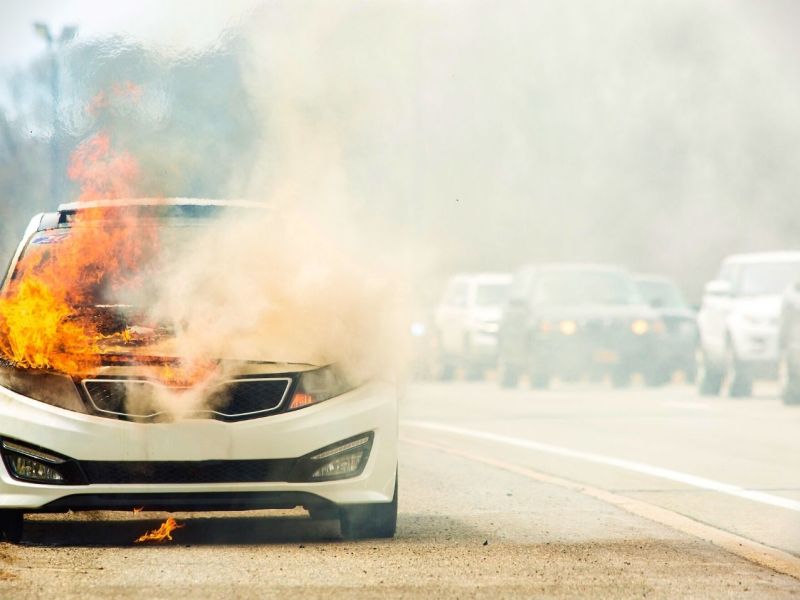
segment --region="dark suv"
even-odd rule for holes
[[[800,404],[800,279],[786,289],[784,296],[780,318],[779,333],[779,378],[781,386],[781,395],[785,404]]]
[[[648,384],[657,385],[667,383],[675,370],[682,370],[687,381],[694,382],[696,375],[696,353],[698,337],[695,311],[688,305],[676,283],[670,278],[657,275],[636,275],[635,280],[640,292],[646,301],[654,310],[664,324],[665,330],[657,347],[657,364],[648,375]]]
[[[643,299],[630,274],[624,268],[602,265],[552,264],[543,266],[527,266],[515,274],[501,324],[499,337],[500,347],[501,384],[505,387],[515,387],[521,374],[527,374],[533,387],[545,388],[554,376],[566,380],[576,380],[586,376],[597,379],[609,374],[616,387],[626,386],[634,372],[647,373],[653,364],[654,347],[664,328],[663,323]]]

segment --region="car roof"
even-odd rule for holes
[[[610,272],[619,272],[628,273],[627,269],[619,265],[599,263],[556,263],[530,264],[522,269],[541,272],[562,271],[587,271]]]
[[[781,262],[796,262],[800,261],[800,251],[778,251],[772,252],[747,253],[732,255],[723,260],[723,264],[737,263],[744,264],[770,263]]]
[[[147,206],[210,206],[244,208],[267,208],[266,204],[261,202],[242,200],[209,199],[193,198],[123,198],[119,199],[105,199],[87,200],[61,204],[57,210],[61,212],[65,212],[97,208],[109,208]]]
[[[670,284],[674,285],[675,281],[670,277],[664,275],[650,274],[641,274],[637,273],[633,275],[635,282],[648,282]]]
[[[510,284],[512,277],[510,273],[488,272],[481,272],[477,273],[465,273],[456,275],[452,277],[452,281],[466,281],[470,283],[483,284]]]

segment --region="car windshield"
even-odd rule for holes
[[[625,305],[642,303],[642,300],[630,278],[623,273],[614,271],[590,270],[572,270],[544,272],[538,279],[534,300],[537,304],[574,306],[578,305]]]
[[[505,301],[507,297],[509,288],[509,284],[479,284],[476,289],[475,304],[479,307],[490,307],[501,306]]]
[[[37,265],[56,264],[69,262],[82,277],[96,282],[81,299],[84,306],[125,305],[143,305],[147,297],[148,285],[184,246],[207,229],[210,219],[198,219],[176,220],[152,220],[153,247],[137,249],[136,260],[123,260],[116,255],[114,281],[98,272],[90,257],[83,252],[84,241],[75,232],[72,227],[46,230],[33,235],[21,255],[11,279],[24,278],[38,270]],[[115,225],[104,222],[96,226],[104,228],[104,238],[115,240]],[[143,221],[143,227],[149,226]]]
[[[773,295],[780,295],[794,281],[800,277],[800,262],[777,262],[775,263],[746,264],[741,267],[739,278],[738,294],[742,296]]]
[[[645,301],[651,306],[661,308],[684,308],[686,304],[680,291],[674,283],[668,281],[638,280],[637,286]]]

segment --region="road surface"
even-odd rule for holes
[[[0,597],[84,597],[94,595],[159,598],[192,597],[409,597],[554,597],[657,598],[800,597],[800,408],[784,407],[766,385],[752,399],[701,398],[688,386],[675,385],[655,390],[636,386],[619,392],[598,384],[570,384],[547,391],[501,390],[492,382],[414,383],[402,406],[399,525],[394,541],[340,542],[336,522],[311,522],[302,510],[275,513],[177,514],[185,528],[175,531],[173,543],[142,546],[131,544],[135,536],[158,525],[166,515],[107,513],[28,517],[25,540],[19,547],[0,543]]]

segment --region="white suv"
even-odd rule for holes
[[[511,281],[511,275],[499,273],[461,274],[453,277],[447,283],[444,294],[436,310],[435,321],[442,378],[450,378],[457,367],[464,367],[469,378],[479,378],[485,369],[496,365],[497,355],[497,337],[502,310]]]
[[[734,397],[751,395],[753,378],[763,376],[772,377],[776,375],[778,356],[778,327],[783,292],[800,274],[800,251],[733,255],[723,261],[717,278],[706,285],[698,320],[700,340],[698,388],[703,395],[714,395],[719,393],[723,385],[727,381],[729,394]]]

